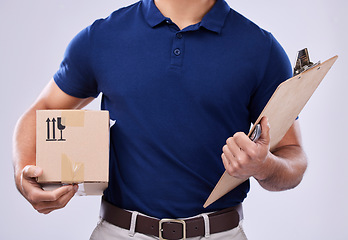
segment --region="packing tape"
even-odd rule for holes
[[[72,161],[74,160],[69,159],[67,155],[63,153],[61,156],[61,179],[62,183],[70,184],[75,183],[79,183],[84,182],[84,163],[78,162]]]
[[[78,184],[79,188],[78,187],[78,192],[76,194],[79,196],[87,196],[87,194],[85,190],[85,184],[83,183]]]
[[[63,123],[64,126],[77,127],[82,127],[84,126],[85,112],[84,110],[63,110],[61,113],[61,115]]]

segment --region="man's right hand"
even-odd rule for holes
[[[42,175],[43,171],[41,168],[33,165],[26,165],[21,172],[20,181],[18,187],[23,196],[24,196],[39,213],[47,214],[55,210],[65,207],[70,200],[78,190],[78,185],[66,185],[52,191],[44,191],[41,187],[39,183],[37,183],[36,178]]]

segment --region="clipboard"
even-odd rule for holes
[[[291,126],[325,76],[337,59],[337,55],[324,62],[316,65],[293,77],[285,81],[278,86],[248,134],[249,138],[255,128],[260,123],[262,116],[267,116],[269,123],[271,127],[270,132],[270,150],[271,152],[283,137]],[[248,179],[239,179],[231,176],[225,171],[203,206],[205,208],[229,192]]]

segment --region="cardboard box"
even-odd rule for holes
[[[109,151],[109,115],[108,111],[65,110],[38,110],[36,118],[36,165],[43,169],[43,175],[38,178],[38,182],[47,190],[61,186],[63,184],[79,184],[79,195],[101,195],[108,185]]]

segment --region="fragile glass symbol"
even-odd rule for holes
[[[62,124],[62,120],[61,117],[57,117],[57,127],[59,131],[60,129],[60,138],[58,139],[56,139],[55,134],[55,126],[56,120],[54,117],[51,121],[48,117],[46,121],[47,125],[47,137],[46,141],[66,141],[66,139],[63,139],[62,133],[65,128],[65,125]],[[51,134],[50,127],[52,125],[52,137],[51,139]],[[51,123],[52,121],[52,124],[49,124]]]

